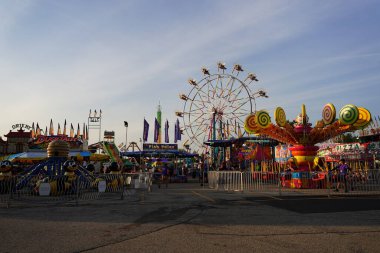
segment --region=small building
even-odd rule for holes
[[[24,131],[21,127],[20,129],[16,131],[12,131],[10,130],[8,134],[4,135],[7,139],[7,141],[4,141],[1,137],[0,140],[0,152],[2,155],[7,154],[12,154],[25,152],[29,151],[29,142],[31,141],[32,137],[32,133],[29,131]]]

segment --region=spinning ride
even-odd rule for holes
[[[308,170],[313,167],[317,152],[319,148],[315,144],[323,142],[344,133],[366,128],[371,123],[371,114],[367,109],[350,104],[342,107],[339,113],[339,119],[336,119],[336,110],[334,105],[330,103],[325,105],[322,111],[322,120],[318,120],[313,128],[306,113],[306,107],[302,104],[302,111],[293,122],[287,121],[285,111],[280,107],[276,107],[274,115],[276,125],[272,123],[269,114],[265,111],[259,111],[250,115],[246,118],[244,127],[247,132],[265,135],[280,142],[293,145],[290,149],[298,165],[298,170]]]
[[[183,118],[184,129],[189,139],[186,143],[194,150],[206,152],[208,147],[203,144],[207,141],[222,140],[239,137],[244,134],[239,127],[244,125],[244,119],[246,115],[256,111],[256,104],[255,99],[259,97],[267,97],[266,92],[260,89],[254,92],[251,83],[258,80],[255,74],[251,73],[243,80],[238,78],[239,74],[243,71],[241,65],[235,64],[231,73],[226,73],[227,68],[225,63],[218,63],[218,73],[214,74],[210,73],[208,69],[202,67],[203,78],[199,81],[190,78],[188,82],[192,87],[187,94],[180,94],[180,98],[184,101],[183,111],[176,112],[176,115]]]

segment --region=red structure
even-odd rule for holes
[[[5,135],[4,135],[7,139],[5,142],[1,137],[0,140],[0,152],[2,155],[6,154],[10,154],[19,153],[27,151],[29,147],[28,144],[30,141],[32,137],[32,132],[30,131],[25,131],[25,130],[21,128],[16,131],[9,131],[9,133]]]

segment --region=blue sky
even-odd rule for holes
[[[368,108],[374,115],[379,115],[380,65],[380,1],[372,1],[196,1],[114,1],[72,1],[6,0],[0,2],[0,56],[1,112],[0,133],[6,134],[13,124],[38,122],[41,127],[47,126],[52,118],[56,128],[58,123],[63,124],[64,120],[75,125],[86,123],[89,110],[103,109],[103,130],[115,130],[117,143],[125,141],[124,119],[129,122],[128,141],[138,141],[141,135],[144,117],[151,123],[150,142],[153,135],[152,129],[157,106],[160,100],[163,110],[163,119],[169,119],[173,133],[175,118],[174,111],[182,109],[183,105],[177,94],[189,92],[188,78],[201,79],[200,69],[204,66],[215,72],[217,61],[224,61],[230,68],[236,63],[241,64],[247,72],[255,72],[260,80],[255,86],[266,89],[270,98],[257,100],[257,109],[266,109],[272,114],[275,107],[280,106],[284,108],[289,119],[293,119],[300,112],[301,104],[305,104],[312,123],[321,118],[323,104],[334,103],[338,110],[347,103]],[[90,132],[92,142],[97,132]]]

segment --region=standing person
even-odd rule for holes
[[[199,176],[199,180],[197,180],[201,183],[202,183],[203,177],[203,162],[201,161],[200,160],[197,166],[197,171]]]
[[[166,165],[163,165],[161,172],[161,179],[158,185],[159,189],[161,187],[161,183],[164,184],[166,184],[166,188],[168,188],[168,182],[169,178],[168,180],[169,175],[168,168],[167,169]]]
[[[163,167],[164,169],[165,167],[168,172],[168,178],[170,184],[172,182],[173,172],[173,168],[170,166],[164,164]]]
[[[208,183],[208,165],[206,161],[205,161],[203,165],[203,177],[204,183]]]
[[[334,169],[338,171],[338,178],[336,187],[335,191],[337,192],[339,191],[339,187],[342,182],[344,183],[344,186],[345,192],[348,192],[348,181],[347,181],[350,170],[349,166],[346,164],[345,159],[341,159],[339,162],[338,166]]]

